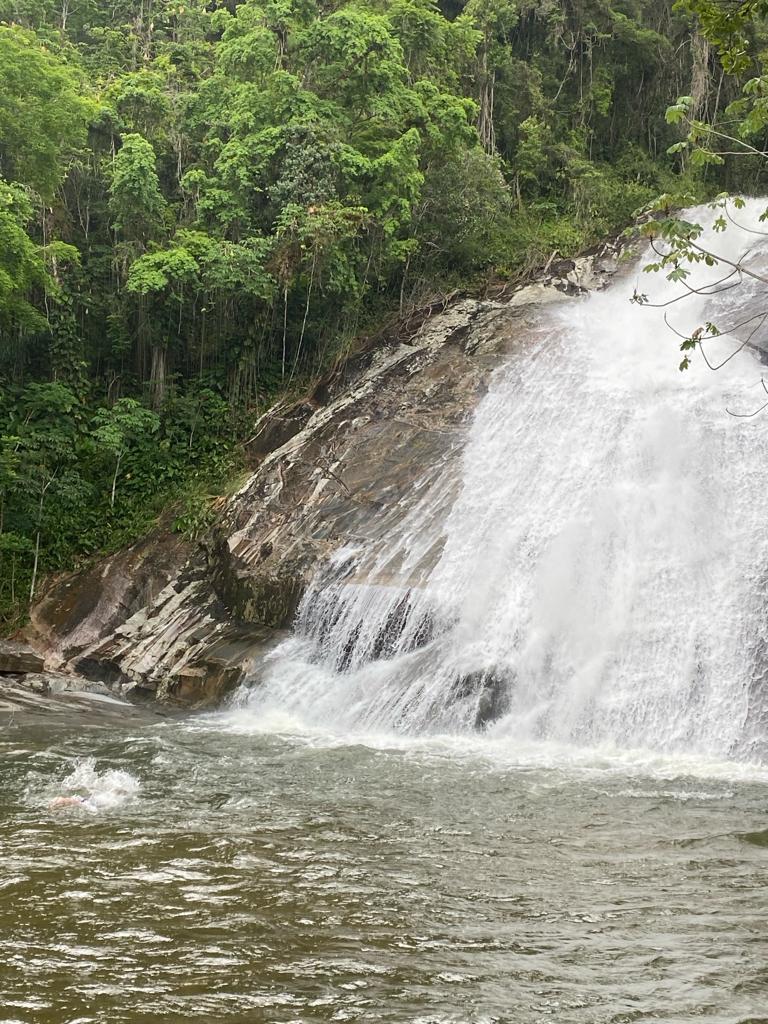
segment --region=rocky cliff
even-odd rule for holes
[[[57,581],[33,610],[27,637],[45,656],[48,667],[102,681],[120,692],[194,705],[212,704],[235,685],[290,626],[306,586],[327,557],[352,539],[369,538],[402,516],[415,483],[432,466],[460,451],[466,425],[489,376],[504,354],[535,339],[540,308],[552,302],[575,301],[588,289],[602,287],[617,267],[616,250],[607,247],[596,255],[553,265],[541,280],[491,301],[465,297],[427,317],[408,337],[368,346],[320,382],[303,402],[271,411],[257,424],[250,448],[259,465],[244,487],[229,500],[211,534],[197,547],[160,531],[84,573]]]

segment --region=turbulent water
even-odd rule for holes
[[[477,741],[363,739],[345,744],[325,735],[248,734],[239,721],[151,727],[140,732],[17,730],[0,741],[4,772],[0,798],[0,1021],[4,1024],[287,1024],[344,1021],[405,1024],[626,1024],[633,1022],[738,1024],[768,1021],[768,990],[765,886],[768,881],[768,773],[693,760],[599,758],[539,745],[516,760],[502,748]],[[71,793],[111,795],[108,808],[51,811],[50,798]]]
[[[705,291],[676,302],[683,287],[634,268],[608,290],[549,312],[495,376],[470,428],[462,460],[450,461],[389,532],[338,553],[303,599],[294,637],[276,651],[265,677],[239,697],[256,715],[281,709],[310,725],[340,729],[388,728],[407,733],[462,732],[480,727],[512,744],[542,739],[592,746],[635,747],[756,758],[766,756],[766,628],[768,444],[764,417],[736,418],[762,405],[761,362],[753,348],[746,347],[719,372],[711,372],[696,353],[691,370],[681,375],[674,327],[684,333],[713,320],[724,335],[705,344],[710,362],[720,361],[743,341],[766,342],[758,281],[721,280],[731,268],[722,266],[694,266],[687,287]],[[736,215],[745,226],[703,238],[733,260],[754,247],[744,266],[760,269],[767,261],[756,234],[763,205],[755,201]],[[447,517],[442,513],[450,486],[458,493]],[[635,290],[651,300],[642,307],[629,301]],[[439,541],[440,557],[427,557]]]
[[[718,292],[662,307],[629,303],[635,287],[659,304],[676,298],[676,287],[629,267],[611,290],[546,311],[494,377],[469,429],[462,455],[428,468],[405,506],[329,561],[302,603],[294,632],[224,713],[143,727],[10,727],[0,738],[0,1024],[305,1024],[342,1021],[408,1024],[768,1024],[768,755],[768,655],[767,419],[731,417],[762,405],[761,361],[747,349],[716,374],[699,365],[678,375],[676,342],[662,316],[685,333],[707,319],[724,329],[759,312],[759,284],[713,290],[717,272],[696,270],[696,287]],[[747,234],[732,228],[717,244],[737,258]],[[738,343],[730,336],[707,345],[709,359],[724,358]],[[766,334],[758,318],[737,334],[758,343]],[[738,216],[756,230],[758,207],[753,205]]]

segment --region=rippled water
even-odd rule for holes
[[[421,742],[379,738],[353,743],[320,734],[256,733],[241,716],[153,726],[137,731],[15,729],[1,738],[0,1021],[29,1024],[358,1021],[598,1024],[637,1021],[768,1021],[768,771],[702,762],[535,747],[513,758],[502,746],[436,738]],[[105,793],[118,794],[93,808],[48,809],[51,797],[72,792]],[[111,772],[128,773],[136,785],[117,785]]]

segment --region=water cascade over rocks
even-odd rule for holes
[[[536,332],[496,371],[472,421],[462,455],[414,486],[407,510],[373,539],[348,544],[329,558],[303,597],[292,636],[273,650],[259,679],[241,688],[236,702],[250,713],[285,712],[310,725],[347,731],[394,730],[408,733],[484,731],[513,744],[540,741],[765,759],[768,703],[768,530],[764,527],[768,476],[768,416],[735,418],[762,405],[760,347],[768,332],[762,325],[761,283],[747,277],[733,290],[714,285],[729,270],[694,266],[688,284],[706,292],[673,302],[684,290],[658,274],[642,274],[642,260],[609,289],[551,309]],[[678,373],[677,340],[665,321],[685,333],[710,320],[723,331],[756,316],[735,334],[751,343],[717,373],[709,371],[697,354],[688,373]],[[757,234],[763,202],[753,201],[735,216],[745,226],[703,240],[735,262],[751,247],[745,265],[757,270],[768,262]],[[707,342],[708,358],[717,363],[738,346],[731,335]],[[638,306],[630,301],[635,288],[657,305]]]

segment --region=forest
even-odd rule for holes
[[[257,416],[282,396],[297,393],[368,334],[394,328],[399,317],[457,288],[481,292],[494,281],[522,279],[556,252],[567,256],[627,226],[639,209],[663,194],[713,195],[724,188],[753,192],[760,187],[763,160],[726,158],[688,142],[700,124],[717,125],[746,117],[741,87],[753,79],[755,58],[733,50],[733,28],[712,3],[676,4],[666,0],[286,0],[0,0],[0,617],[7,631],[17,626],[46,575],[78,566],[139,536],[160,518],[193,537],[206,526],[213,499],[239,479],[247,460],[243,447]],[[762,93],[748,101],[752,136],[763,134]],[[762,41],[750,11],[738,26],[756,54]],[[664,116],[680,95],[683,116]]]

